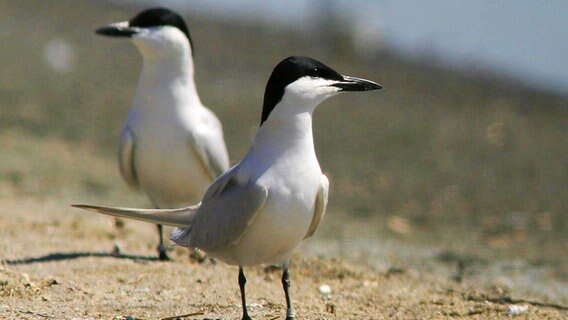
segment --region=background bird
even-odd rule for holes
[[[96,30],[96,34],[131,39],[143,57],[143,64],[134,99],[120,138],[119,157],[119,166],[122,177],[130,185],[143,191],[156,208],[173,208],[185,206],[198,202],[211,182],[229,167],[229,158],[223,136],[221,123],[215,115],[202,104],[196,89],[194,78],[193,46],[188,29],[182,17],[173,11],[163,8],[154,8],[143,11],[128,21],[114,23]],[[159,238],[158,252],[161,260],[168,259],[162,235],[163,231],[162,225],[158,224]]]
[[[329,182],[322,172],[315,153],[312,131],[312,113],[322,101],[343,91],[365,91],[381,89],[380,85],[372,81],[342,75],[318,61],[307,57],[289,57],[278,64],[269,79],[266,87],[260,127],[248,152],[240,162],[222,175],[209,187],[201,203],[190,207],[172,210],[151,210],[75,205],[80,208],[92,210],[106,214],[177,226],[170,238],[178,245],[202,249],[212,256],[225,262],[239,267],[239,283],[241,294],[244,320],[250,319],[246,305],[244,266],[263,264],[278,264],[283,266],[282,282],[287,304],[286,320],[295,319],[289,292],[290,283],[288,269],[291,255],[303,239],[312,236],[321,222],[326,210]]]

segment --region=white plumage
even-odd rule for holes
[[[287,302],[287,319],[294,319],[294,314],[289,296],[288,264],[292,253],[304,238],[313,235],[325,213],[327,203],[329,182],[321,170],[315,151],[312,132],[312,115],[315,108],[324,100],[343,91],[364,91],[381,89],[381,86],[371,81],[341,75],[317,61],[306,57],[291,57],[282,61],[273,71],[266,88],[261,125],[247,154],[241,161],[214,181],[208,189],[200,204],[178,210],[149,210],[114,208],[82,205],[78,207],[103,213],[177,226],[170,238],[177,244],[201,249],[227,263],[239,266],[239,278],[243,307],[243,319],[250,319],[246,309],[243,266],[260,264],[281,264],[284,270],[282,280]]]
[[[230,167],[228,155],[223,136],[222,125],[216,116],[201,103],[194,81],[194,68],[192,47],[187,28],[180,16],[166,9],[157,8],[143,11],[131,20],[112,24],[99,29],[97,33],[109,36],[125,37],[130,38],[143,56],[143,64],[134,99],[121,135],[119,153],[119,167],[124,180],[130,185],[144,192],[156,208],[176,208],[199,202],[212,181]],[[167,259],[165,247],[162,243],[162,229],[159,225],[160,238],[159,253],[161,259]]]

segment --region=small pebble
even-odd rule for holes
[[[321,286],[320,284],[319,291],[320,293],[324,299],[329,299],[330,297],[331,292],[331,288],[330,286],[326,284],[322,284]]]
[[[514,316],[523,314],[528,312],[528,305],[509,305],[508,308],[508,315],[510,316]]]
[[[114,320],[135,320],[137,319],[133,316],[129,315],[130,316],[119,316],[112,319]]]

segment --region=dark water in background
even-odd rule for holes
[[[354,44],[366,51],[384,43],[411,57],[429,57],[450,66],[465,69],[483,69],[517,79],[547,90],[568,94],[568,23],[568,1],[507,0],[503,1],[482,0],[472,1],[432,0],[431,1],[411,0],[354,1],[348,0],[290,0],[286,1],[268,0],[233,0],[217,1],[195,0],[145,1],[154,4],[158,3],[180,9],[233,19],[250,19],[264,21],[279,26],[307,30],[315,27],[323,21],[333,21],[353,33],[362,42]]]
[[[428,59],[465,72],[482,70],[506,78],[511,78],[544,89],[568,95],[568,41],[562,41],[568,38],[568,2],[519,0],[497,1],[486,0],[466,1],[434,0],[430,1],[408,0],[358,1],[340,0],[326,1],[292,0],[286,1],[246,0],[227,0],[222,2],[174,0],[167,0],[160,3],[184,10],[199,11],[206,15],[219,16],[227,19],[259,21],[303,32],[316,32],[329,24],[353,34],[354,46],[364,54],[370,54],[387,46],[411,58]],[[432,272],[446,275],[450,278],[463,277],[467,281],[484,286],[495,286],[519,294],[538,297],[553,301],[565,301],[568,291],[563,264],[545,264],[520,258],[502,257],[496,254],[483,257],[472,255],[475,250],[449,245],[442,248],[409,239],[402,241],[375,229],[367,223],[357,224],[345,217],[331,214],[317,236],[303,245],[303,252],[308,255],[324,255],[330,257],[340,257],[369,264],[384,272],[392,268],[400,268],[405,272]]]

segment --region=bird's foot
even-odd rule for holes
[[[243,315],[242,320],[252,320],[248,314],[244,314],[246,315]]]
[[[110,256],[115,256],[115,257],[120,255],[121,254],[121,250],[118,244],[115,244],[110,253],[112,255]]]
[[[169,261],[172,259],[168,256],[166,247],[164,245],[160,245],[157,247],[158,253],[158,257],[160,261]]]

